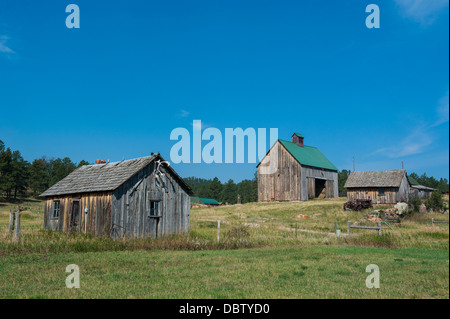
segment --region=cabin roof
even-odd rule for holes
[[[163,158],[158,153],[151,156],[103,164],[85,165],[80,167],[48,189],[39,196],[46,197],[60,195],[76,194],[81,193],[107,191],[112,191],[116,189],[124,183],[135,174],[158,158],[163,162]],[[190,195],[193,191],[174,170],[169,166],[165,168],[170,171],[174,176],[185,188]]]
[[[283,140],[278,140],[297,161],[302,165],[320,168],[336,171],[338,170],[320,151],[316,147],[308,146],[300,147],[295,143]]]
[[[399,187],[401,184],[403,176],[406,174],[406,170],[388,170],[384,171],[373,171],[355,172],[351,172],[344,186],[345,188],[366,187]]]

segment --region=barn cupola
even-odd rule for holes
[[[292,142],[296,144],[301,147],[304,147],[304,136],[298,133],[294,133],[292,136]]]

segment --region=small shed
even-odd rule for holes
[[[191,203],[194,204],[204,205],[217,206],[221,205],[221,203],[216,201],[216,200],[211,198],[195,197],[191,197]]]
[[[373,171],[351,172],[344,186],[347,190],[347,200],[367,199],[372,200],[372,204],[395,204],[399,202],[407,202],[409,198],[410,184],[405,170],[387,170],[383,171]]]
[[[409,180],[411,186],[410,189],[410,196],[414,197],[415,196],[419,197],[419,199],[423,199],[430,198],[433,191],[437,190],[436,189],[421,185],[419,183],[416,179],[410,176],[408,176],[408,180]]]
[[[304,135],[295,132],[292,136],[292,141],[281,140],[277,140],[266,155],[257,166],[258,170],[258,202],[283,201],[304,201],[315,198],[332,198],[338,196],[338,170],[318,148],[304,144]]]
[[[189,231],[190,223],[190,197],[192,190],[164,159],[158,153],[152,156],[117,162],[97,164],[82,166],[54,185],[39,196],[45,197],[44,222],[44,229],[68,232],[72,231],[85,232],[100,236],[106,235],[115,238],[121,237],[152,238]]]

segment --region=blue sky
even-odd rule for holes
[[[0,138],[9,147],[20,150],[25,158],[30,161],[43,155],[50,157],[70,157],[73,161],[103,159],[114,161],[145,156],[158,151],[167,159],[174,142],[168,139],[173,128],[184,127],[192,131],[192,120],[201,120],[205,127],[226,128],[278,128],[280,138],[289,139],[293,132],[301,132],[305,137],[305,144],[318,147],[339,169],[351,169],[354,155],[357,170],[400,169],[402,160],[407,170],[447,178],[449,174],[449,29],[448,0],[344,1],[250,1],[246,0],[124,1],[42,1],[0,0]],[[256,164],[176,164],[175,169],[183,176],[240,180],[253,177]],[[381,29],[367,29],[365,7],[372,2],[380,7]],[[80,29],[67,29],[65,7],[72,2],[80,7]]]

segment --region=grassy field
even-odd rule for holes
[[[449,236],[448,223],[429,227],[429,219],[448,220],[448,214],[418,214],[406,217],[400,225],[383,226],[383,235],[379,237],[375,231],[356,230],[350,237],[334,235],[334,221],[338,221],[338,226],[345,233],[348,220],[361,225],[374,225],[364,219],[366,212],[349,212],[342,209],[345,199],[317,200],[299,203],[258,203],[210,208],[196,208],[191,211],[191,234],[151,240],[137,239],[113,240],[86,235],[53,233],[42,230],[42,202],[32,200],[20,203],[28,209],[22,213],[22,239],[20,244],[13,243],[7,229],[9,211],[16,203],[0,203],[0,298],[258,298],[449,298]],[[80,268],[81,289],[69,289],[65,288],[66,268],[70,264],[77,264]],[[380,289],[369,289],[365,287],[366,267],[371,263],[380,267]],[[217,242],[217,219],[221,219],[221,241]],[[308,215],[306,219],[295,219],[298,214]]]

